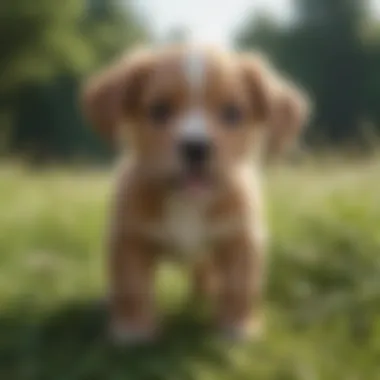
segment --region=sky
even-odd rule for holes
[[[185,26],[192,31],[192,38],[200,42],[204,42],[220,44],[229,44],[236,28],[247,16],[262,9],[269,10],[277,19],[284,20],[291,18],[291,13],[290,6],[291,0],[133,0],[136,5],[141,9],[151,26],[154,32],[159,36],[164,36],[169,30],[178,26]],[[377,15],[380,15],[380,0],[372,0],[372,5]]]

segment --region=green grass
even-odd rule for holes
[[[272,235],[267,300],[268,329],[266,338],[261,342],[232,347],[218,340],[206,327],[198,307],[186,304],[187,282],[180,270],[169,267],[162,268],[158,282],[158,300],[164,316],[164,334],[161,341],[150,347],[117,349],[109,345],[104,338],[106,313],[103,303],[104,283],[102,242],[111,178],[109,173],[60,170],[35,173],[10,165],[0,167],[0,379],[116,380],[120,379],[173,380],[191,379],[324,380],[380,380],[380,161],[369,162],[344,164],[327,162],[317,165],[309,164],[295,168],[278,168],[270,171],[266,184]]]

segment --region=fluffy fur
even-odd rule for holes
[[[203,47],[177,46],[131,53],[89,79],[84,89],[83,100],[84,113],[93,126],[107,139],[115,141],[122,135],[127,136],[129,148],[128,160],[123,159],[117,180],[110,226],[108,250],[109,262],[111,329],[116,339],[131,341],[153,338],[157,331],[153,284],[156,267],[164,256],[183,260],[193,272],[194,292],[215,298],[215,325],[228,336],[241,337],[257,331],[261,323],[262,293],[264,275],[266,232],[258,163],[251,159],[263,143],[262,135],[267,135],[271,149],[282,149],[295,139],[308,117],[308,107],[305,95],[257,54],[244,55]],[[191,191],[194,177],[186,168],[179,152],[180,143],[189,138],[212,145],[212,153],[202,169],[201,192]]]

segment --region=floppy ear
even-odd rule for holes
[[[276,88],[274,92],[272,115],[268,127],[267,144],[268,154],[279,153],[290,147],[296,140],[307,123],[311,113],[311,106],[307,95],[298,87],[292,83],[281,78],[277,77],[274,84]]]
[[[264,57],[260,55],[248,54],[244,54],[239,57],[240,64],[243,74],[243,79],[250,95],[253,113],[256,124],[265,124],[270,120],[272,111],[273,99],[273,88],[270,74],[268,68],[268,64]]]
[[[117,136],[117,128],[129,118],[133,118],[139,100],[142,87],[151,67],[152,59],[150,52],[140,52],[125,57],[92,77],[84,84],[82,95],[82,105],[84,116],[100,134],[108,140],[114,140]]]
[[[245,73],[245,82],[249,87],[252,98],[252,104],[256,119],[265,128],[267,141],[266,148],[269,153],[278,153],[289,147],[300,133],[307,122],[310,115],[310,103],[305,93],[282,75],[278,71],[265,56],[258,54],[243,55],[241,60],[244,73]]]

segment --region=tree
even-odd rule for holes
[[[84,36],[78,33],[78,27],[83,11],[83,2],[75,0],[67,0],[63,2],[56,0],[36,0],[32,2],[28,0],[2,0],[0,7],[1,22],[0,26],[0,90],[2,95],[8,98],[26,84],[48,80],[62,73],[75,74],[80,72],[88,67],[92,59],[92,52]]]
[[[123,50],[137,43],[147,41],[152,39],[152,33],[144,23],[143,19],[134,9],[131,1],[109,0],[87,0],[87,10],[81,24],[81,32],[86,36],[95,55],[95,61],[96,65],[103,65],[111,58],[117,55]]]
[[[93,150],[98,151],[99,146],[84,125],[77,106],[77,90],[80,77],[113,57],[136,42],[146,40],[149,34],[141,21],[128,2],[122,3],[116,0],[35,0],[2,0],[0,7],[1,20],[0,33],[0,114],[11,114],[13,122],[10,131],[9,144],[12,152],[32,152],[39,157],[54,156],[68,156]]]
[[[261,47],[286,71],[304,86],[313,96],[316,110],[314,124],[310,136],[322,135],[333,143],[341,143],[359,137],[361,133],[360,123],[367,111],[365,101],[366,93],[364,72],[368,61],[361,37],[363,25],[367,19],[366,8],[366,1],[344,0],[295,0],[296,20],[293,25],[285,26],[267,22],[256,28],[252,27],[256,20],[252,20],[241,30],[236,42],[245,48]]]

